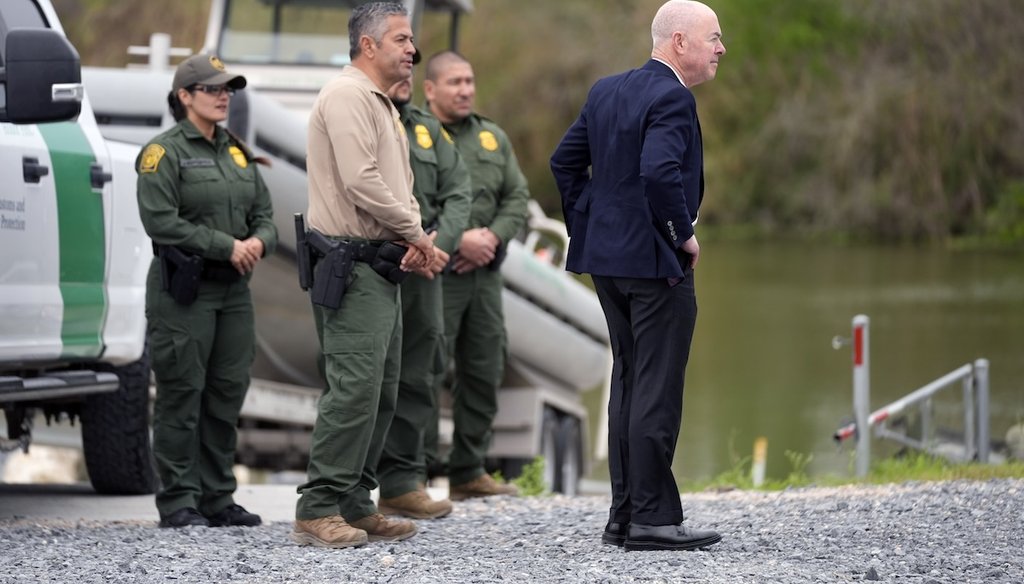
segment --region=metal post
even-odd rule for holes
[[[928,397],[922,401],[919,408],[921,420],[921,436],[920,434],[921,443],[924,447],[926,451],[931,451],[933,444],[933,405],[932,398]]]
[[[987,359],[977,359],[974,364],[975,397],[977,401],[977,446],[979,462],[989,463],[989,363]]]
[[[856,461],[855,465],[857,477],[863,477],[867,475],[870,463],[870,432],[869,419],[870,407],[869,350],[869,318],[865,315],[857,315],[852,319],[853,337],[853,395],[855,418],[857,433]]]
[[[974,460],[977,453],[975,441],[976,436],[975,431],[974,374],[964,378],[962,383],[963,389],[964,425],[964,441],[965,445],[964,462]]]
[[[171,48],[171,38],[169,34],[163,33],[153,33],[150,38],[149,53],[149,65],[152,70],[161,72],[169,70],[170,66]]]

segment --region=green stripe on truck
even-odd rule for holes
[[[95,157],[81,128],[75,123],[64,122],[37,125],[49,149],[57,197],[58,223],[60,258],[60,287],[64,308],[62,327],[63,357],[99,357],[102,352],[102,329],[106,308],[104,285],[105,269],[105,241],[102,194],[91,188],[90,172]]]

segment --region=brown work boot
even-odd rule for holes
[[[318,547],[335,548],[357,547],[367,543],[368,537],[366,531],[351,526],[339,514],[307,520],[296,519],[291,537],[293,541],[301,545],[310,545]]]
[[[451,486],[449,490],[449,498],[453,501],[461,501],[469,498],[484,497],[496,495],[510,495],[514,496],[518,495],[518,490],[515,485],[498,483],[493,477],[486,473],[469,482],[457,485]]]
[[[378,504],[380,512],[387,515],[398,515],[418,519],[434,519],[444,517],[452,511],[452,503],[447,499],[436,501],[429,496],[425,490],[415,490],[396,497],[386,498],[381,498]]]
[[[399,541],[407,539],[416,534],[418,530],[413,522],[401,519],[391,519],[380,513],[376,513],[352,522],[353,526],[363,530],[367,533],[369,541]]]

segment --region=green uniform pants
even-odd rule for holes
[[[158,262],[154,261],[149,271],[147,283],[147,312],[149,341],[157,389],[153,419],[153,448],[158,472],[163,485],[156,497],[157,510],[163,516],[185,507],[194,507],[206,516],[216,513],[234,503],[232,495],[237,485],[232,469],[237,441],[236,424],[249,384],[254,351],[253,309],[247,279],[231,284],[202,281],[196,302],[188,306],[177,304],[161,287]]]
[[[316,423],[313,431],[307,482],[298,487],[297,519],[311,519],[339,514],[351,523],[378,511],[370,497],[370,491],[377,487],[376,470],[395,407],[399,375],[402,327],[399,288],[378,275],[365,263],[355,262],[354,275],[339,309],[334,311],[313,304],[317,332],[324,357],[328,389],[320,398]]]
[[[403,332],[402,337],[401,370],[396,407],[378,469],[381,498],[396,497],[417,489],[420,482],[425,481],[424,436],[428,424],[437,423],[435,391],[436,380],[443,367],[443,324],[441,278],[429,279],[411,275],[401,285]]]
[[[482,268],[463,275],[445,274],[443,281],[443,307],[445,318],[444,332],[447,356],[454,359],[455,375],[452,389],[454,430],[449,462],[449,480],[451,485],[464,484],[484,474],[484,463],[491,441],[493,420],[497,412],[497,392],[503,377],[507,351],[507,345],[502,304],[503,281],[500,272]]]

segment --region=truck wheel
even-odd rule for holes
[[[147,349],[140,360],[123,367],[111,369],[120,377],[120,388],[115,392],[92,395],[87,398],[81,410],[83,450],[87,470],[94,489],[101,494],[124,495],[149,494],[155,492],[158,482],[154,468],[149,425],[149,384],[150,362]]]
[[[574,417],[568,415],[560,419],[557,438],[558,444],[559,463],[556,470],[558,477],[559,491],[568,496],[574,496],[578,494],[579,479],[581,475],[581,438],[579,421]]]

